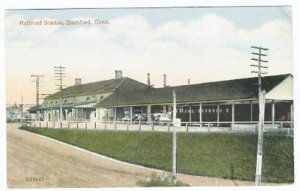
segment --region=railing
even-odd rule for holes
[[[31,121],[26,124],[29,126],[41,128],[57,128],[80,129],[109,130],[115,130],[138,131],[173,131],[173,126],[172,122],[159,122],[151,121],[153,122],[141,121],[114,121],[98,122],[66,121],[62,122],[42,121]],[[177,131],[182,132],[257,132],[257,121],[252,121],[218,122],[213,121],[211,122],[181,122],[181,126],[176,128]],[[264,132],[276,133],[280,134],[284,134],[293,136],[293,122],[287,121],[265,121],[264,126]]]

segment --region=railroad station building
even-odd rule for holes
[[[133,124],[136,121],[141,121],[152,122],[158,120],[158,116],[164,120],[172,119],[173,95],[173,89],[176,93],[177,111],[177,118],[180,118],[182,122],[198,123],[213,122],[226,126],[239,122],[253,122],[258,121],[258,98],[257,78],[246,78],[196,84],[158,88],[151,87],[148,78],[148,84],[142,83],[127,77],[122,77],[122,71],[116,71],[115,79],[85,84],[81,84],[78,80],[76,85],[63,89],[63,99],[61,99],[61,91],[47,97],[42,105],[33,109],[42,115],[40,120],[49,121],[57,121],[59,118],[60,101],[63,100],[63,121],[89,121],[93,122],[114,121],[128,121]],[[289,122],[293,121],[293,77],[290,73],[285,75],[267,76],[262,79],[262,89],[266,91],[265,121],[271,123],[280,121]]]

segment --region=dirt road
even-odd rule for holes
[[[153,170],[129,165],[96,156],[82,151],[68,145],[62,144],[18,129],[19,124],[8,124],[7,129],[8,151],[7,155],[8,159],[8,186],[11,188],[34,188],[57,187],[64,187],[77,188],[84,187],[88,188],[93,187],[122,187],[137,186],[136,181],[149,179]],[[246,185],[253,185],[253,182],[227,180],[223,179],[185,175],[179,174],[178,179],[192,186],[223,186]]]

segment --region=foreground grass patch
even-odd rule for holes
[[[178,172],[196,175],[210,176],[254,181],[256,155],[257,135],[251,134],[220,134],[178,133]],[[69,129],[47,129],[26,127],[22,129],[40,134],[101,154],[128,162],[169,171],[171,170],[172,134],[164,132],[138,132],[116,131],[73,130]],[[290,137],[269,136],[265,136],[263,168],[263,181],[270,182],[294,182],[293,139]]]

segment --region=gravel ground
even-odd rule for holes
[[[128,187],[137,186],[136,181],[149,179],[154,171],[151,169],[134,166],[122,163],[93,155],[87,152],[82,151],[68,145],[63,144],[32,134],[18,129],[19,124],[7,124],[7,140],[8,184],[8,188],[48,188],[52,187],[67,188],[77,188],[116,187]],[[179,174],[177,179],[192,186],[245,186],[254,185],[254,182],[242,181],[237,181],[225,179],[185,175]]]

